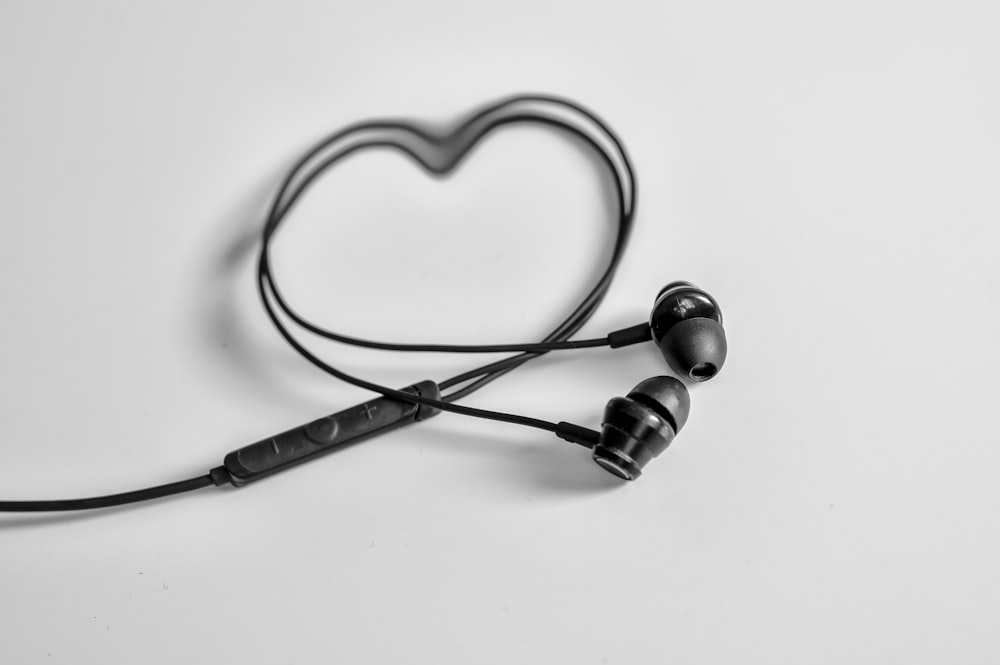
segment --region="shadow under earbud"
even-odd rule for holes
[[[523,449],[515,461],[526,468],[520,469],[519,477],[530,491],[542,494],[560,494],[564,495],[591,494],[619,489],[625,487],[627,483],[603,470],[591,460],[591,452],[578,446],[565,446],[553,445],[547,441],[542,441],[539,445]]]
[[[421,432],[423,446],[448,449],[449,454],[462,452],[486,463],[490,473],[483,472],[483,476],[500,477],[500,485],[512,492],[534,496],[548,496],[587,495],[618,489],[628,484],[607,473],[592,461],[590,452],[582,447],[540,435],[526,439],[508,438],[501,435],[478,435],[472,443],[468,434],[450,429],[429,427]]]

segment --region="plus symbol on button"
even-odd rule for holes
[[[361,408],[363,415],[369,420],[373,420],[373,415],[378,408],[369,404],[364,404]]]

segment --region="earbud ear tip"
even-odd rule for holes
[[[659,341],[659,346],[662,354],[672,369],[680,375],[697,382],[709,380],[721,370],[727,356],[727,342],[723,326],[715,319],[698,317],[680,321],[671,326]]]
[[[685,426],[690,412],[690,395],[683,383],[670,376],[657,376],[643,380],[626,396],[651,408],[667,420],[677,433]]]

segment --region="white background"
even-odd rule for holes
[[[689,425],[639,482],[620,486],[581,451],[541,432],[447,415],[240,490],[209,489],[155,503],[88,514],[0,516],[0,660],[6,663],[942,663],[996,663],[1000,595],[996,401],[1000,393],[1000,197],[1000,10],[995,2],[503,2],[6,2],[0,4],[0,369],[0,498],[68,498],[126,490],[198,475],[237,447],[369,397],[308,367],[271,331],[256,300],[251,269],[264,210],[283,172],[312,142],[345,124],[374,115],[453,121],[481,103],[523,90],[559,93],[590,105],[620,133],[633,155],[640,187],[636,232],[608,300],[582,333],[591,337],[644,320],[657,290],[671,279],[692,279],[716,295],[726,314],[731,359],[717,380],[695,387]],[[396,155],[370,152],[332,172],[279,236],[275,257],[285,291],[307,314],[344,332],[397,341],[535,341],[565,315],[593,276],[612,235],[604,175],[578,145],[539,129],[517,128],[495,135],[449,180],[431,180]],[[606,400],[665,368],[651,344],[622,350],[553,354],[476,394],[465,403],[596,426]],[[398,356],[319,347],[345,367],[397,387],[471,367],[472,358]]]

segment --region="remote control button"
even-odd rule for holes
[[[329,444],[335,442],[339,431],[339,427],[335,416],[328,416],[309,423],[305,428],[305,435],[312,441],[318,444]]]

